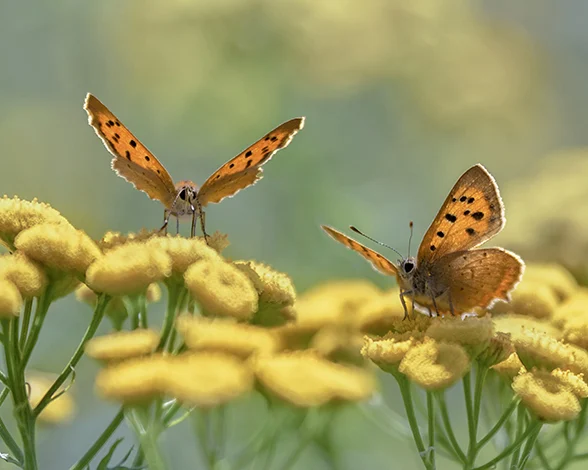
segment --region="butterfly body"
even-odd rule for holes
[[[464,173],[453,187],[424,237],[415,258],[407,258],[396,264],[338,231],[326,226],[321,226],[332,238],[360,254],[369,261],[378,272],[396,277],[401,293],[401,300],[407,313],[406,300],[422,310],[434,311],[441,315],[469,312],[476,307],[488,307],[498,299],[508,300],[510,292],[521,278],[525,265],[517,255],[501,248],[476,248],[495,235],[503,228],[505,221],[503,204],[496,184],[493,178],[482,165],[475,165]]]
[[[262,176],[263,171],[261,167],[279,150],[286,147],[295,135],[304,125],[304,118],[297,118],[286,121],[223,165],[207,179],[200,188],[191,181],[181,181],[175,185],[170,175],[159,161],[120,121],[108,108],[92,95],[88,94],[85,101],[84,108],[88,114],[88,121],[113,157],[111,164],[113,170],[120,176],[148,195],[151,199],[158,200],[164,205],[164,223],[161,229],[166,230],[170,215],[179,219],[188,216],[192,217],[192,226],[191,235],[194,236],[196,219],[200,218],[202,231],[206,239],[203,207],[210,203],[216,203],[257,182]]]

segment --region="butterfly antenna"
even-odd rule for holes
[[[413,235],[413,221],[410,221],[409,224],[410,233],[408,245],[408,257],[410,257],[411,247],[411,243]]]
[[[365,234],[358,229],[354,226],[349,226],[350,229],[360,235],[376,243],[393,251],[399,255],[400,257],[404,259],[402,254],[398,251],[392,247],[377,240]]]

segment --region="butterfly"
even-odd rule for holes
[[[509,300],[509,294],[521,278],[525,265],[519,256],[502,248],[476,248],[500,232],[505,224],[504,207],[495,180],[482,165],[478,164],[469,169],[458,179],[426,233],[421,243],[416,257],[409,257],[399,260],[397,264],[327,225],[322,227],[332,238],[358,253],[368,260],[377,271],[396,278],[400,288],[400,299],[407,317],[408,313],[405,298],[411,299],[414,313],[415,302],[419,309],[443,315],[450,313],[454,315],[469,312],[476,307],[486,308],[498,299]],[[350,228],[361,234],[356,228]]]
[[[148,195],[151,199],[158,200],[164,205],[164,223],[160,230],[167,230],[170,215],[177,217],[177,228],[179,232],[179,218],[192,217],[191,237],[195,235],[196,218],[200,218],[202,232],[206,240],[204,207],[210,203],[217,203],[226,197],[231,197],[242,189],[254,184],[262,178],[262,166],[279,150],[288,146],[294,136],[304,125],[305,117],[295,118],[283,123],[223,165],[208,178],[200,188],[191,181],[180,181],[175,185],[170,175],[160,162],[122,123],[111,111],[94,96],[88,92],[83,106],[88,115],[88,121],[113,157],[111,164],[112,169],[120,176]]]

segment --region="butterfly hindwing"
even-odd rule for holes
[[[205,206],[209,203],[217,203],[226,197],[232,196],[238,191],[256,183],[262,176],[262,167],[277,151],[286,147],[295,135],[304,125],[304,118],[296,118],[283,123],[222,166],[207,179],[200,189],[198,197],[201,205]]]

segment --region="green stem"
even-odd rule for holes
[[[588,407],[588,399],[584,399],[582,402],[582,407],[579,415],[576,420],[577,422],[574,431],[574,436],[570,438],[569,434],[571,426],[568,421],[564,425],[564,433],[566,440],[565,453],[558,465],[556,467],[557,470],[563,470],[574,458],[574,453],[579,439],[580,439],[586,420],[586,415]]]
[[[429,450],[428,448],[429,456],[429,460],[433,468],[436,468],[435,455],[435,411],[433,393],[434,392],[428,391],[426,392],[427,402],[428,426]]]
[[[517,409],[517,426],[516,433],[517,439],[523,432],[525,419],[526,411],[522,405],[519,405]],[[520,453],[518,448],[512,453],[512,457],[510,467],[512,469],[516,469],[518,465],[519,461]]]
[[[474,463],[476,455],[477,434],[476,429],[476,422],[474,414],[474,408],[472,400],[471,381],[471,374],[469,371],[462,379],[467,416],[467,420],[469,440],[467,455],[467,468],[471,468]]]
[[[534,422],[529,423],[529,427],[533,427],[533,432],[529,436],[526,443],[521,455],[517,469],[519,470],[523,470],[527,462],[528,461],[543,424],[535,419]]]
[[[422,438],[420,432],[417,421],[412,398],[410,381],[403,375],[399,374],[394,374],[395,377],[399,386],[408,421],[413,435],[413,438],[420,456],[425,466],[428,470],[432,470],[434,468],[430,463],[426,457],[426,449]]]
[[[552,468],[549,463],[543,449],[541,442],[537,442],[536,447],[537,450],[537,454],[541,463],[543,467],[543,470],[552,470]]]
[[[474,430],[477,437],[477,432],[479,424],[480,412],[481,407],[483,390],[486,377],[489,369],[486,368],[480,365],[478,365],[476,369],[475,387],[474,396]]]
[[[436,395],[439,406],[440,411],[442,420],[449,440],[452,446],[460,461],[465,464],[466,460],[466,457],[459,444],[453,431],[446,404],[445,399],[444,391],[439,391]]]
[[[34,410],[34,416],[37,417],[54,398],[54,395],[74,370],[77,364],[84,354],[84,348],[86,344],[95,334],[104,316],[105,310],[111,297],[105,294],[100,294],[91,322],[78,346],[67,365],[65,366],[60,375],[45,394]]]
[[[158,441],[160,431],[158,423],[150,421],[148,407],[144,406],[134,406],[125,408],[125,416],[138,437],[142,453],[146,462],[146,467],[150,470],[164,470],[166,466],[159,450]]]
[[[484,470],[489,469],[495,467],[497,463],[504,459],[514,452],[519,449],[525,440],[532,434],[536,431],[536,428],[541,426],[541,423],[537,422],[533,422],[521,435],[519,435],[515,441],[505,449],[497,456],[485,464],[475,468],[472,470]],[[516,467],[508,467],[511,468],[518,468]]]
[[[157,347],[157,351],[163,351],[171,333],[176,315],[176,311],[179,299],[179,288],[178,284],[174,282],[170,282],[167,286],[168,294],[167,303],[167,307],[163,323],[162,331],[159,343]]]
[[[122,407],[108,426],[89,449],[74,465],[70,467],[70,470],[82,470],[89,468],[89,464],[96,455],[99,452],[121,423],[124,418],[124,412]]]
[[[498,431],[499,431],[506,420],[511,416],[513,412],[516,408],[519,403],[519,398],[513,398],[511,402],[507,408],[493,427],[478,443],[477,447],[479,451]]]
[[[204,410],[199,410],[196,417],[197,422],[196,423],[197,428],[198,440],[199,447],[206,464],[206,468],[210,469],[214,469],[214,457],[211,451],[209,446],[208,431],[208,422],[207,415],[208,411]]]
[[[20,338],[19,342],[19,346],[20,352],[24,350],[29,329],[30,322],[32,310],[33,301],[32,297],[26,300],[23,314],[21,318]]]
[[[44,293],[38,298],[33,322],[28,335],[24,344],[21,363],[21,368],[25,369],[34,348],[36,344],[50,305],[52,300],[52,285],[49,284]],[[23,342],[22,337],[20,342]]]
[[[3,420],[0,418],[0,438],[5,444],[8,448],[10,452],[12,457],[21,463],[23,460],[23,455],[21,450],[16,442],[8,430]],[[0,399],[2,403],[9,392],[9,388],[5,388],[2,392]]]

